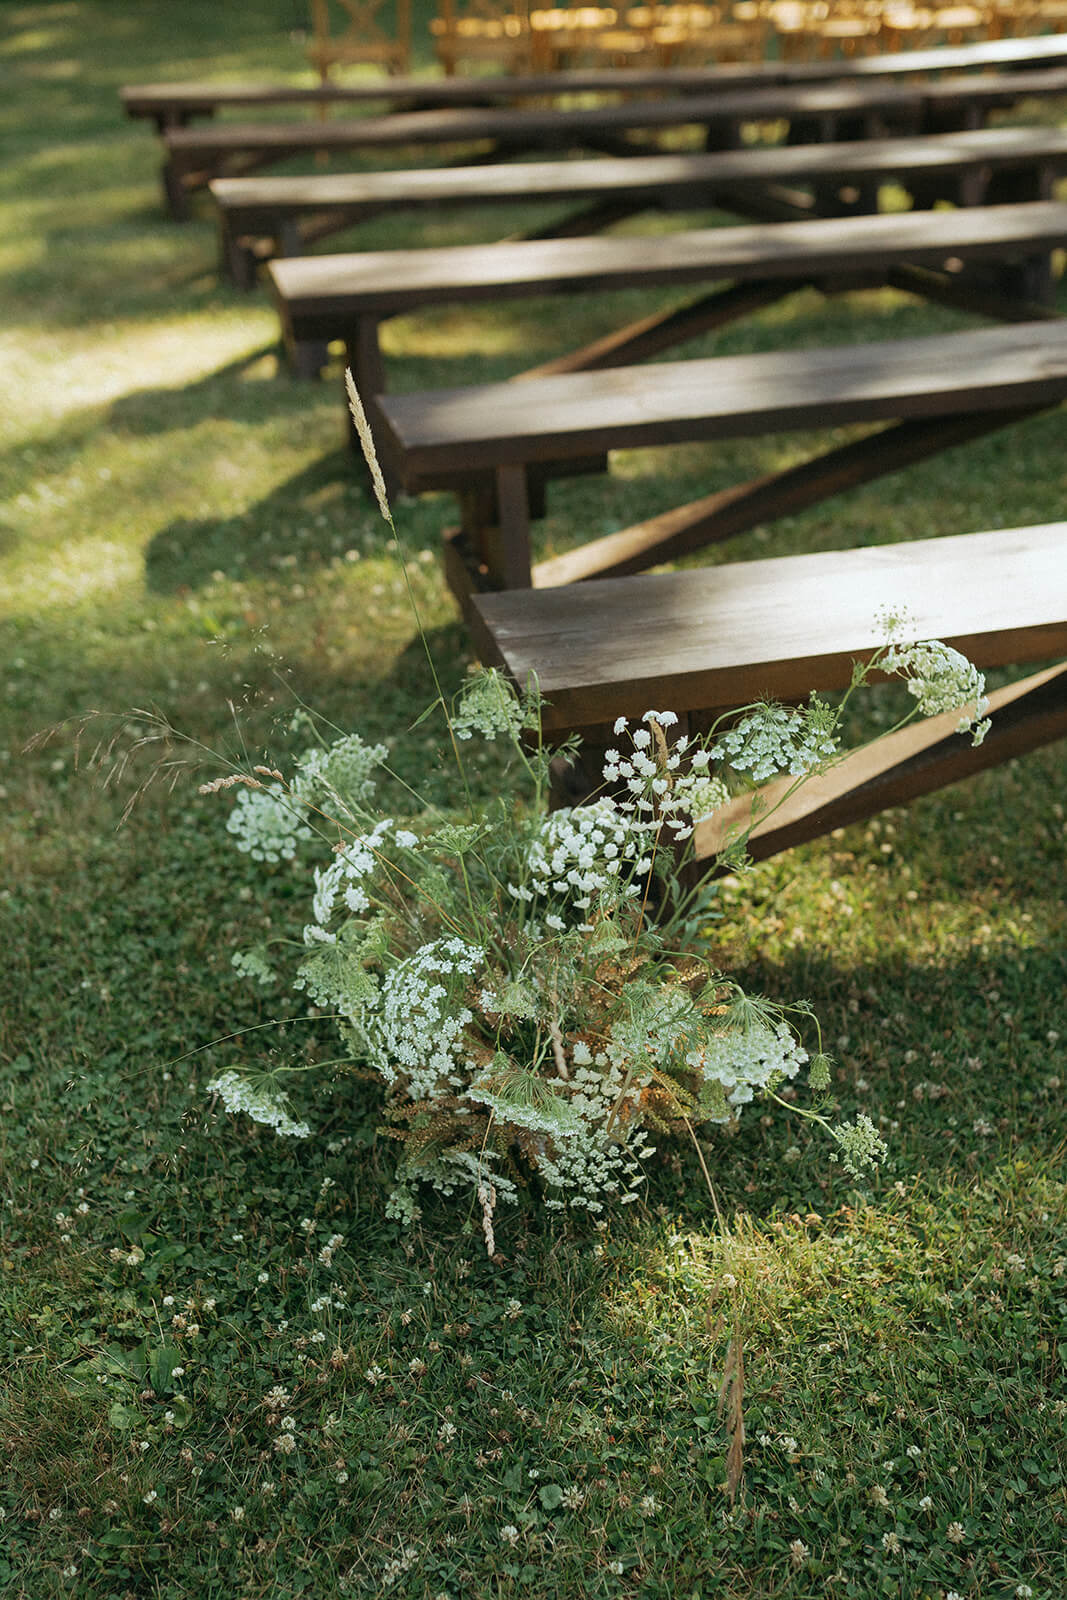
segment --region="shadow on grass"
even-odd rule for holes
[[[151,593],[172,594],[201,587],[219,573],[234,579],[277,575],[278,571],[322,562],[337,554],[336,524],[349,510],[359,521],[359,533],[352,535],[361,554],[384,554],[390,535],[386,524],[362,514],[372,507],[371,492],[359,463],[344,449],[323,457],[289,479],[247,511],[219,520],[179,518],[165,526],[152,538],[145,551],[146,582]],[[328,507],[334,515],[322,515]]]

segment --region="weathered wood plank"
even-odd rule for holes
[[[620,714],[637,716],[657,704],[682,711],[725,709],[765,696],[788,700],[847,687],[854,659],[867,659],[883,640],[880,613],[908,613],[913,636],[943,638],[984,668],[1067,654],[1067,522],[1039,526],[757,561],[541,590],[474,595],[471,604],[472,629],[483,661],[504,667],[519,684],[536,672],[546,702],[545,729],[556,731],[608,722]]]
[[[1067,323],[1056,322],[981,329],[936,337],[806,351],[788,351],[620,368],[463,389],[380,397],[380,445],[409,490],[436,487],[461,464],[470,473],[504,464],[555,460],[602,451],[858,422],[1050,405],[1067,395]]]
[[[351,316],[371,312],[385,317],[448,300],[473,303],[531,294],[598,291],[628,286],[683,285],[717,279],[798,279],[843,272],[884,271],[899,263],[940,266],[949,255],[981,260],[1050,250],[1067,242],[1067,203],[1049,202],[981,208],[892,213],[681,231],[666,236],[507,242],[437,249],[369,251],[275,261],[267,276],[298,337],[334,336]]]
[[[1062,163],[1067,149],[1067,134],[1056,128],[1002,127],[923,136],[794,146],[766,146],[695,154],[649,155],[626,158],[585,158],[564,162],[534,162],[513,166],[467,166],[375,172],[213,180],[211,193],[223,208],[248,229],[268,225],[281,209],[295,213],[387,203],[409,206],[581,199],[596,195],[648,195],[660,191],[665,198],[691,199],[694,188],[705,187],[712,197],[718,185],[749,182],[799,183],[838,176],[843,180],[870,174],[886,177],[990,166],[1025,168],[1044,160]]]

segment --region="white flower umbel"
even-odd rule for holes
[[[686,1058],[689,1065],[700,1073],[706,1085],[719,1087],[723,1093],[716,1112],[713,1099],[708,1110],[709,1120],[727,1122],[741,1105],[752,1101],[755,1091],[781,1079],[795,1077],[808,1056],[787,1023],[771,1024],[759,1021],[746,1028],[729,1028],[711,1035]]]
[[[297,1122],[291,1115],[285,1095],[272,1090],[264,1080],[256,1081],[231,1070],[222,1074],[207,1085],[207,1092],[219,1094],[226,1111],[232,1114],[242,1112],[258,1123],[274,1128],[278,1134],[298,1138],[310,1137],[310,1129],[307,1124]]]
[[[711,815],[729,800],[729,791],[719,778],[709,775],[710,755],[682,734],[668,747],[666,733],[678,720],[673,712],[646,711],[639,726],[632,729],[627,718],[616,719],[614,733],[627,739],[631,748],[625,753],[613,748],[606,752],[603,774],[606,783],[622,785],[618,808],[651,831],[667,826],[667,839],[679,842],[690,836],[696,823]]]
[[[236,803],[227,821],[227,830],[235,836],[238,849],[256,860],[271,863],[293,858],[299,841],[312,839],[312,833],[306,822],[305,809],[299,797],[280,783],[275,782],[266,787],[253,789],[239,788],[236,794]]]
[[[973,731],[973,745],[981,743],[990,725],[984,718],[988,709],[984,675],[961,653],[939,641],[925,641],[906,645],[892,643],[876,662],[882,671],[902,676],[921,713],[928,716],[955,711],[962,712],[956,732]]]
[[[375,786],[372,774],[389,756],[389,747],[384,744],[367,745],[357,733],[338,740],[327,749],[314,748],[305,752],[299,763],[298,791],[302,797],[315,800],[320,807],[326,802],[329,808],[343,818],[351,818],[371,800]]]
[[[747,771],[755,782],[762,782],[781,772],[799,776],[816,771],[837,753],[833,713],[818,701],[808,707],[798,711],[770,704],[761,705],[720,736],[709,752],[714,759],[725,762],[738,771]]]
[[[586,912],[597,898],[605,893],[616,900],[620,894],[636,895],[640,890],[626,881],[647,841],[647,825],[633,820],[611,798],[602,798],[579,807],[558,809],[545,817],[529,850],[527,862],[531,894]],[[513,890],[517,897],[526,898]]]
[[[472,676],[459,695],[452,717],[452,731],[457,739],[467,741],[476,733],[491,741],[499,737],[515,740],[520,737],[525,728],[537,726],[536,706],[531,706],[528,700],[520,699],[507,679],[495,669],[486,669]]]
[[[486,953],[458,938],[445,938],[423,945],[409,958],[393,967],[382,983],[378,1011],[363,1023],[370,1062],[390,1086],[402,1076],[406,1092],[413,1101],[427,1100],[464,1086],[465,1078],[460,1068],[465,1051],[465,1030],[474,1017],[462,998],[470,979],[482,969]]]

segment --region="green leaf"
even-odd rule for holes
[[[131,1432],[142,1424],[142,1418],[140,1412],[120,1401],[116,1401],[109,1407],[108,1420],[112,1427],[121,1432]]]
[[[147,1361],[147,1366],[151,1387],[158,1393],[165,1393],[172,1385],[173,1369],[181,1363],[181,1354],[173,1345],[164,1345],[150,1352]]]
[[[559,1485],[552,1483],[542,1485],[539,1491],[539,1497],[542,1507],[547,1511],[553,1511],[559,1508],[562,1502],[563,1492]]]

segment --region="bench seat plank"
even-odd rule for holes
[[[219,178],[211,183],[212,196],[247,228],[269,222],[276,211],[317,212],[334,207],[368,207],[382,204],[439,205],[586,198],[593,194],[679,197],[692,203],[693,190],[749,181],[789,184],[839,176],[845,180],[874,174],[885,178],[947,169],[961,171],[985,165],[1027,167],[1047,160],[1061,165],[1067,158],[1067,133],[1057,128],[1001,127],[919,137],[831,142],[813,145],[751,147],[743,150],[530,162],[519,165],[470,166],[285,177]]]
[[[970,113],[1009,106],[1019,99],[1067,93],[1067,66],[1039,73],[939,81],[923,85],[891,83],[776,85],[763,89],[661,99],[635,100],[591,107],[450,107],[327,122],[285,121],[251,124],[238,123],[168,130],[164,140],[173,157],[208,162],[248,150],[289,152],[394,147],[409,144],[443,144],[498,140],[526,150],[543,141],[581,143],[585,134],[679,128],[691,125],[711,128],[748,121],[850,119],[892,115],[898,122],[917,124],[924,108],[966,107]]]
[[[1048,251],[1067,242],[1067,203],[1040,202],[1016,205],[891,213],[683,231],[647,238],[592,237],[411,250],[372,251],[284,259],[271,263],[267,272],[284,320],[296,340],[342,337],[353,316],[387,317],[430,304],[495,300],[516,296],[706,282],[717,279],[800,278],[822,274],[883,270],[895,262],[939,264],[951,254],[984,259]]]
[[[877,615],[883,610],[908,613],[910,636],[942,638],[984,668],[1067,655],[1067,522],[615,579],[553,589],[473,595],[469,617],[482,661],[504,668],[519,685],[535,672],[545,699],[545,729],[554,732],[593,726],[659,706],[682,712],[728,709],[765,696],[787,700],[848,687],[853,660],[868,658],[884,639]]]
[[[564,460],[604,451],[906,417],[956,415],[989,409],[1049,405],[1067,396],[1067,323],[1055,322],[987,328],[935,337],[803,351],[785,351],[618,368],[482,386],[376,398],[378,446],[400,483],[409,490],[450,486],[458,473],[490,472],[500,465]]]
[[[708,147],[737,145],[743,123],[786,119],[795,138],[806,138],[873,137],[889,130],[919,132],[924,128],[977,128],[992,110],[1040,95],[1062,95],[1067,87],[1067,66],[1040,72],[902,83],[886,80],[790,84],[701,95],[637,98],[594,106],[453,106],[329,121],[307,119],[261,123],[230,123],[164,128],[164,184],[169,203],[180,211],[188,193],[229,170],[237,173],[309,152],[392,149],[418,145],[437,147],[487,142],[501,154],[512,155],[543,148],[612,148],[624,154],[648,147],[650,136],[687,127],[701,128]]]
[[[879,77],[980,69],[1049,65],[1067,58],[1067,36],[1051,35],[835,61],[798,62],[726,63],[711,66],[640,69],[588,69],[518,77],[506,74],[440,79],[400,76],[343,83],[304,85],[263,82],[183,82],[125,86],[119,91],[123,107],[130,118],[153,118],[164,122],[213,113],[218,109],[270,105],[368,104],[382,101],[447,105],[486,100],[581,93],[688,92],[759,84]]]

